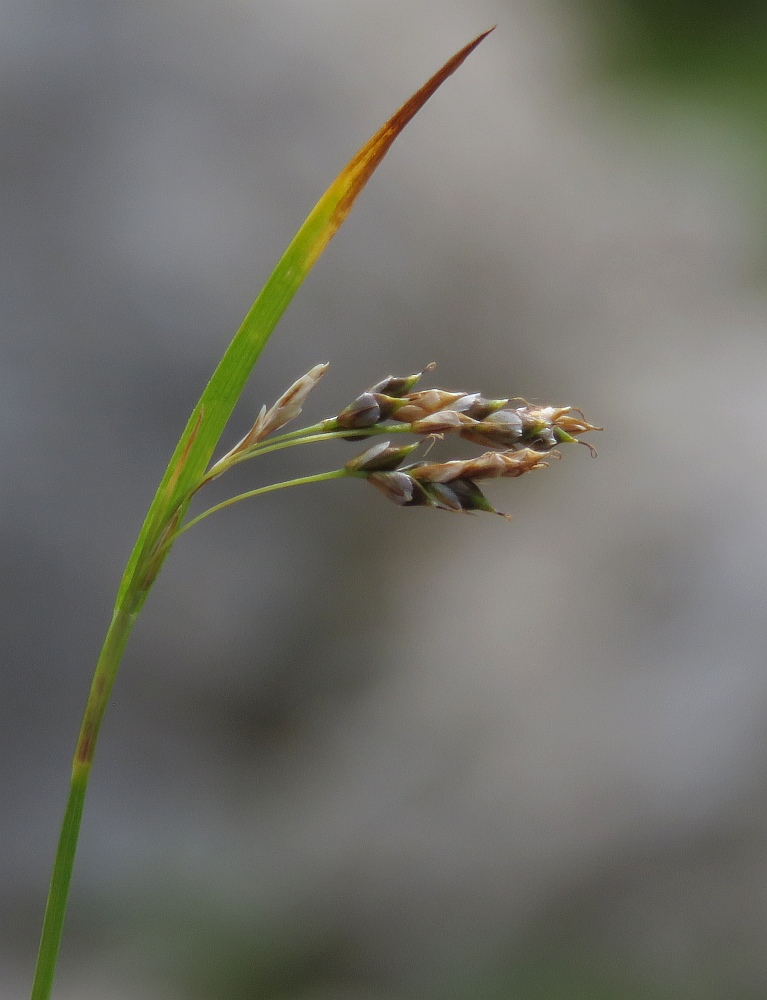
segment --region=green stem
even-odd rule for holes
[[[188,522],[173,535],[173,542],[182,534],[210,515],[228,507],[236,503],[264,493],[299,485],[321,482],[351,476],[364,476],[364,473],[358,473],[343,468],[327,472],[272,484],[249,491],[230,498],[208,509]]]
[[[52,873],[34,976],[31,1000],[49,1000],[51,993],[61,939],[86,792],[98,735],[111,691],[130,633],[153,580],[159,571],[159,565],[152,570],[151,580],[142,589],[132,587],[126,592],[123,604],[115,610],[94,674],[73,761],[70,788]],[[343,468],[331,471],[272,484],[235,496],[203,512],[170,536],[160,558],[163,562],[177,537],[208,516],[242,500],[279,489],[362,474]],[[401,430],[400,428],[371,428],[364,432],[323,430],[326,422],[281,437],[248,453],[247,458],[299,444],[350,436],[363,436]],[[409,426],[403,424],[401,429],[405,432]]]
[[[126,592],[122,606],[116,608],[95,669],[73,761],[70,788],[57,848],[46,907],[30,1000],[49,1000],[51,993],[61,939],[86,792],[99,731],[121,659],[133,626],[151,585],[151,581],[141,589],[133,587]],[[337,470],[268,485],[231,498],[207,510],[190,521],[169,538],[161,557],[163,562],[175,538],[211,514],[242,500],[264,493],[293,486],[357,475],[343,468]],[[345,436],[350,432],[320,431],[321,425],[314,425],[256,450],[258,454],[298,444]],[[158,565],[152,572],[152,581],[160,570]]]
[[[94,675],[74,756],[70,789],[57,849],[46,907],[31,996],[31,1000],[46,1000],[50,997],[62,933],[85,796],[98,734],[114,679],[128,639],[143,599],[137,596],[130,607],[116,609],[104,642]]]
[[[410,425],[405,423],[394,425],[379,425],[368,428],[356,430],[341,429],[329,431],[317,430],[313,427],[308,428],[301,432],[301,436],[285,435],[278,439],[269,439],[267,443],[253,448],[242,453],[242,457],[234,456],[237,461],[244,461],[254,457],[293,446],[330,440],[357,438],[364,439],[370,437],[392,433],[412,433]]]
[[[404,433],[412,433],[411,425],[406,423],[382,424],[362,429],[346,429],[338,428],[334,421],[324,421],[317,424],[296,430],[277,437],[268,438],[265,443],[255,445],[251,448],[234,454],[219,468],[214,464],[195,489],[195,493],[209,482],[218,478],[231,467],[252,458],[289,447],[328,440],[357,438],[362,439],[378,435]]]

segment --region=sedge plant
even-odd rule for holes
[[[298,415],[307,396],[329,367],[320,363],[295,382],[269,409],[264,406],[247,434],[223,456],[212,463],[213,454],[248,377],[278,320],[396,137],[442,83],[489,34],[488,30],[459,51],[384,124],[350,161],[319,200],[288,247],[250,309],[193,410],[151,504],[119,586],[113,614],[94,674],[73,759],[70,788],[51,878],[31,996],[33,1000],[47,1000],[51,995],[86,792],[99,732],[116,674],[135,621],[176,539],[210,515],[230,505],[265,492],[338,478],[364,479],[397,505],[431,507],[454,512],[495,511],[477,483],[493,478],[513,478],[546,466],[557,445],[578,441],[580,434],[597,429],[575,407],[534,406],[521,399],[486,399],[478,393],[415,388],[425,372],[401,377],[390,376],[363,392],[333,417],[294,431],[277,433]],[[365,443],[341,468],[268,485],[234,496],[185,521],[191,499],[209,483],[236,465],[273,451],[340,438]],[[409,461],[412,452],[424,441],[454,436],[488,449],[473,458],[440,462]]]

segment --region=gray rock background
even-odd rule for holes
[[[688,92],[619,85],[598,71],[608,31],[600,9],[538,2],[277,2],[24,4],[10,0],[0,16],[2,311],[0,409],[3,657],[0,666],[0,998],[26,995],[81,710],[124,562],[184,421],[243,314],[310,206],[351,154],[451,53],[493,22],[500,26],[405,131],[285,317],[253,376],[226,440],[236,440],[260,405],[321,359],[332,367],[306,409],[309,419],[330,415],[371,382],[437,361],[439,385],[576,405],[604,427],[597,461],[575,448],[546,473],[501,485],[490,494],[515,521],[394,508],[358,483],[332,483],[262,498],[213,518],[174,549],[134,634],[108,713],[89,794],[56,990],[57,998],[224,997],[754,997],[767,995],[767,745],[765,449],[759,418],[767,396],[763,147],[731,105]],[[329,467],[349,450],[339,446],[242,468],[217,493]]]

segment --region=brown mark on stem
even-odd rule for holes
[[[197,487],[179,499],[174,508],[169,510],[166,506],[170,501],[200,429],[204,415],[204,406],[201,406],[196,421],[183,450],[171,473],[164,491],[164,501],[163,520],[148,541],[142,561],[142,568],[138,569],[141,590],[148,590],[156,577],[169,550],[169,545],[182,514],[182,506],[193,494]]]
[[[196,421],[183,450],[169,478],[165,491],[165,498],[168,502],[172,496],[181,474],[190,454],[192,446],[199,432],[204,415],[204,406],[201,406]]]
[[[106,677],[98,673],[94,678],[89,698],[89,703],[79,736],[74,759],[74,765],[87,765],[91,763],[102,716],[106,701],[106,690],[107,686]]]

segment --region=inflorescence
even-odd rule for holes
[[[363,475],[390,500],[404,506],[427,506],[454,511],[488,511],[497,513],[477,485],[478,481],[503,477],[512,478],[548,465],[546,459],[556,445],[571,442],[583,443],[595,454],[592,446],[578,440],[579,434],[600,429],[589,423],[581,411],[572,407],[534,406],[524,400],[486,399],[478,393],[450,392],[440,389],[412,391],[422,373],[402,378],[389,377],[363,393],[334,419],[340,428],[352,430],[390,428],[404,423],[411,434],[441,438],[452,433],[470,442],[493,449],[471,459],[432,463],[422,462],[407,466],[401,464],[415,446],[391,447],[389,442],[378,443],[348,463],[345,468],[355,475]]]
[[[197,489],[239,462],[285,447],[331,439],[357,440],[379,435],[406,433],[432,441],[454,435],[490,450],[470,459],[403,464],[420,442],[397,445],[388,440],[379,441],[335,471],[258,489],[226,502],[195,518],[195,522],[214,510],[249,496],[290,485],[346,476],[365,479],[391,501],[402,506],[424,506],[457,512],[482,511],[497,513],[477,484],[488,479],[513,478],[548,465],[548,457],[561,457],[555,446],[567,443],[582,443],[595,455],[594,447],[578,438],[584,433],[602,429],[588,422],[581,410],[568,406],[537,406],[519,398],[487,399],[478,393],[452,392],[437,388],[415,390],[424,372],[404,377],[388,377],[365,391],[337,415],[303,429],[275,436],[275,432],[300,414],[305,399],[329,367],[321,363],[295,382],[270,409],[263,407],[251,429],[239,443],[213,465],[199,483]]]

